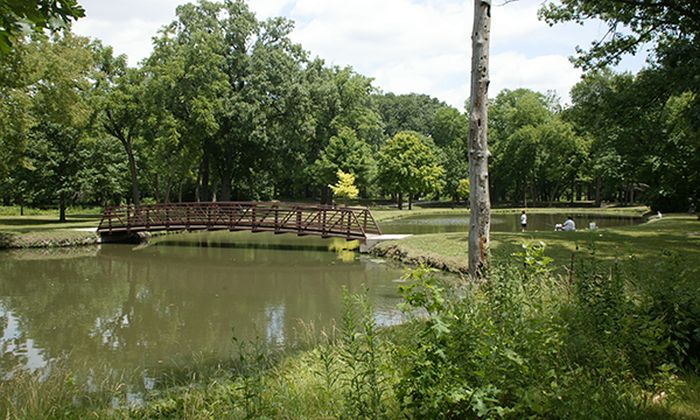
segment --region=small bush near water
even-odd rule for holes
[[[613,265],[600,265],[595,259],[575,261],[567,275],[552,274],[542,246],[525,246],[509,263],[493,269],[483,283],[456,285],[439,279],[423,267],[408,273],[402,291],[409,322],[389,329],[378,329],[366,297],[347,295],[344,314],[337,329],[309,335],[312,349],[283,358],[258,343],[241,343],[241,351],[232,364],[200,380],[180,382],[152,390],[140,405],[115,409],[107,405],[107,395],[76,405],[75,400],[50,381],[35,386],[10,385],[3,391],[0,416],[10,418],[46,418],[77,415],[122,418],[585,418],[692,418],[698,415],[698,400],[689,397],[683,378],[689,378],[694,389],[700,389],[698,380],[700,347],[700,289],[693,272],[673,254],[664,255],[652,269],[639,270],[635,260]],[[30,407],[22,403],[32,395]],[[47,390],[54,394],[37,398]]]

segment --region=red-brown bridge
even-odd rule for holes
[[[101,236],[170,230],[219,230],[285,233],[295,233],[300,236],[313,235],[324,237],[337,237],[365,241],[369,235],[381,235],[380,229],[368,208],[297,204],[277,202],[202,202],[144,205],[137,208],[131,206],[106,207],[97,230]]]

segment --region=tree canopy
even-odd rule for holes
[[[0,0],[0,56],[9,53],[16,39],[25,33],[32,31],[41,32],[45,29],[56,30],[66,28],[71,20],[80,18],[85,16],[85,10],[74,0]]]
[[[281,18],[259,20],[243,0],[203,1],[178,6],[174,20],[162,28],[153,40],[153,52],[136,67],[129,67],[125,56],[115,55],[110,46],[66,32],[50,34],[40,32],[18,37],[9,52],[0,56],[0,199],[4,204],[67,207],[73,204],[98,205],[150,202],[229,200],[315,200],[330,204],[338,170],[354,176],[360,200],[393,202],[465,198],[467,172],[467,118],[464,112],[428,95],[381,93],[372,80],[349,67],[330,66],[289,39],[294,22]],[[691,55],[677,58],[682,66],[673,66],[671,51],[666,51],[637,74],[617,73],[607,68],[591,71],[571,91],[571,105],[563,107],[554,95],[524,89],[504,90],[489,101],[490,197],[497,204],[548,204],[563,200],[642,202],[662,210],[683,209],[699,198],[699,102]],[[559,11],[580,2],[561,2]],[[659,52],[666,41],[658,37]]]

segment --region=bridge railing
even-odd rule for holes
[[[364,239],[369,234],[382,234],[369,209],[361,207],[347,207],[269,202],[201,202],[199,203],[180,203],[145,205],[139,207],[123,206],[106,208],[97,231],[102,234],[109,234],[117,232],[131,232],[169,230],[231,230],[270,231],[278,233],[296,233],[300,235],[310,235],[344,237],[350,239]]]

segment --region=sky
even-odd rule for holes
[[[247,0],[259,20],[282,15],[296,22],[291,37],[313,55],[324,59],[329,65],[352,66],[357,72],[375,79],[374,85],[383,92],[428,94],[462,110],[469,95],[469,89],[473,0]],[[503,89],[528,88],[539,92],[555,91],[565,104],[571,87],[580,80],[581,71],[568,62],[577,45],[588,46],[606,32],[606,26],[599,22],[589,22],[584,25],[566,24],[551,27],[537,19],[537,11],[543,0],[521,0],[506,4],[501,0],[493,0],[489,95],[494,96]],[[73,29],[78,34],[102,40],[119,54],[127,54],[130,65],[134,66],[151,53],[151,40],[161,27],[175,19],[175,8],[189,0],[80,0],[87,15],[75,23]],[[626,57],[617,69],[636,71],[644,65],[644,56]]]

